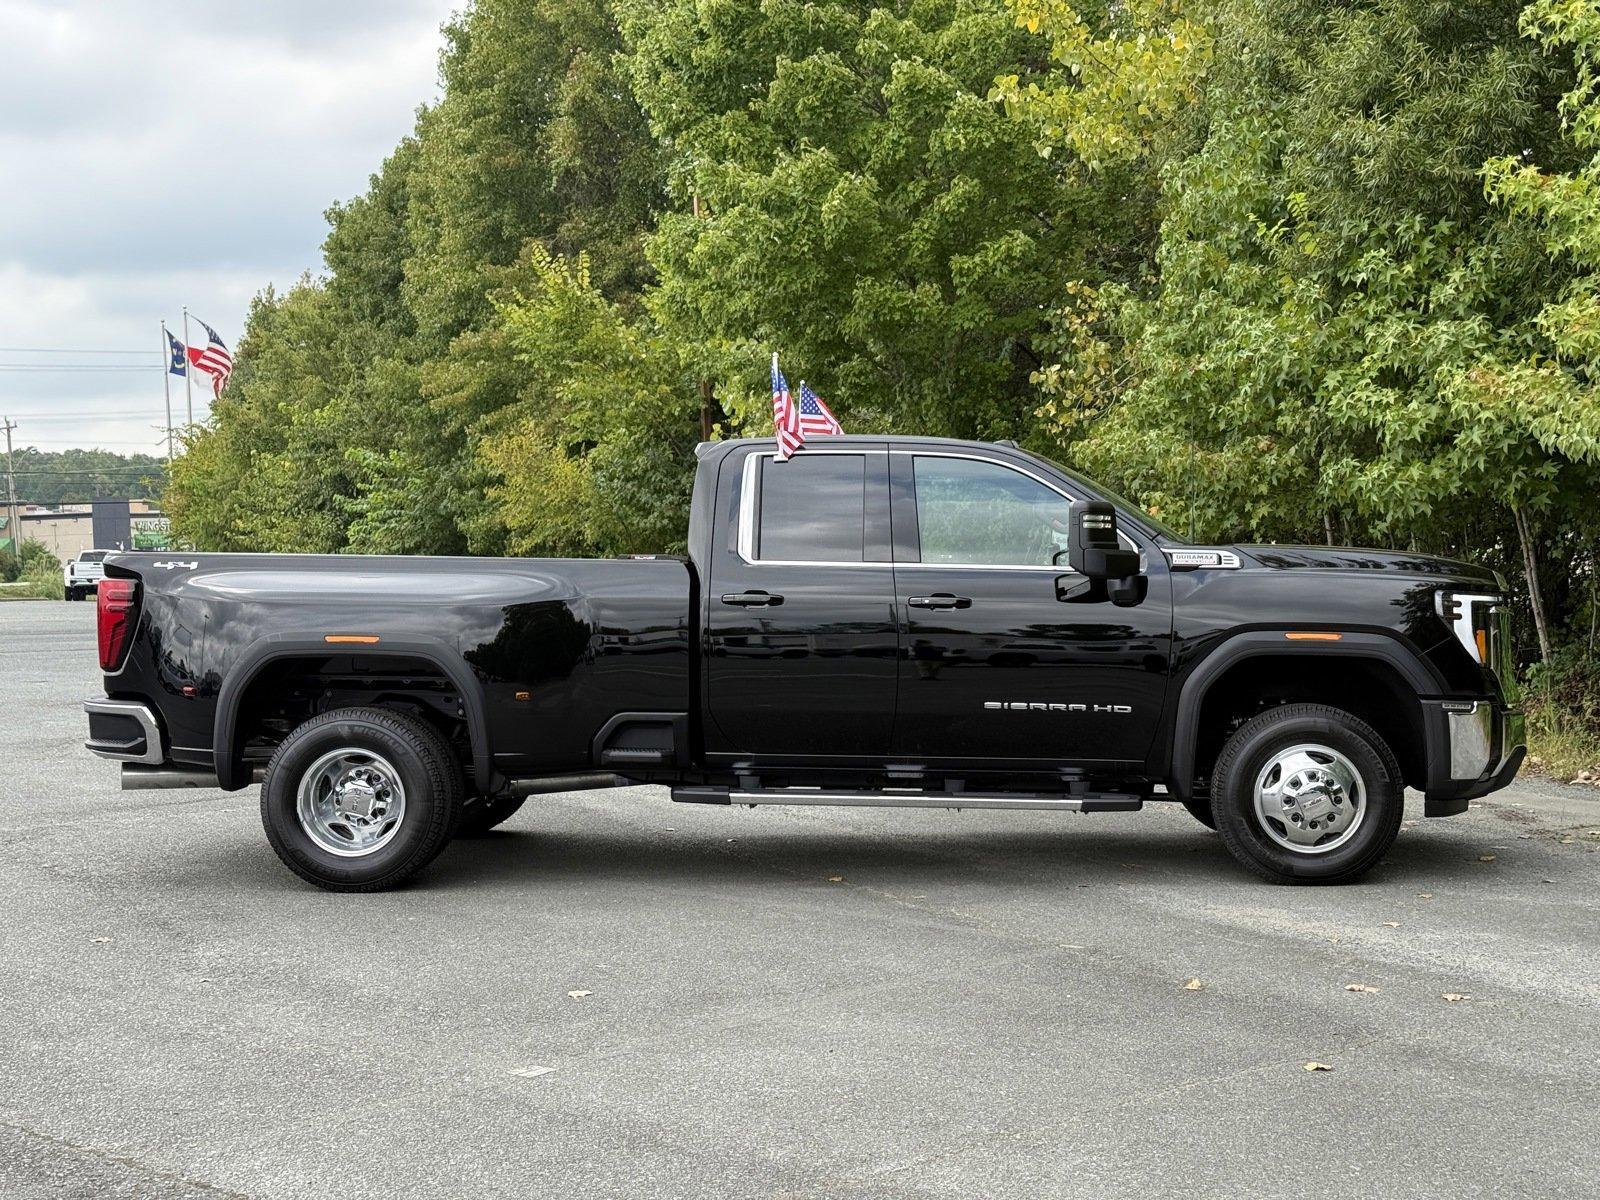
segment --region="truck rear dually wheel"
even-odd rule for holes
[[[1392,750],[1371,726],[1340,709],[1314,704],[1290,704],[1263,712],[1244,724],[1225,742],[1212,773],[1211,800],[1216,826],[1231,854],[1244,866],[1267,879],[1284,883],[1334,883],[1355,879],[1379,862],[1397,837],[1403,814],[1404,781]]]
[[[462,771],[443,736],[418,717],[377,708],[346,708],[325,713],[300,725],[280,745],[268,765],[261,789],[261,816],[271,846],[286,866],[306,880],[330,891],[376,891],[396,886],[432,861],[448,842],[462,803]]]

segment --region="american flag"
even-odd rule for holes
[[[779,450],[777,461],[786,461],[801,448],[809,435],[837,435],[843,432],[841,425],[820,397],[802,380],[797,403],[792,396],[774,353],[772,364],[774,424]]]
[[[189,362],[199,370],[211,376],[214,396],[219,396],[230,378],[233,363],[230,353],[216,331],[206,323],[195,318],[208,335],[208,344],[203,348],[188,347]]]

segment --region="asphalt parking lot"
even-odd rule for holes
[[[1387,861],[1359,886],[1281,889],[1247,880],[1210,834],[1173,805],[1122,816],[676,807],[653,788],[537,797],[495,837],[455,845],[406,891],[367,896],[318,893],[278,866],[260,830],[255,792],[120,793],[115,767],[83,753],[80,699],[98,690],[91,604],[0,603],[0,1196],[357,1197],[1585,1196],[1600,1194],[1600,793],[1523,782],[1462,818],[1410,824]]]

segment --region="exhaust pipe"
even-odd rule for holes
[[[218,777],[214,771],[196,767],[154,766],[129,763],[124,763],[121,768],[121,790],[141,790],[187,788],[215,788],[220,787]]]
[[[634,781],[612,773],[579,773],[512,780],[502,794],[519,798],[539,794],[592,790],[634,785]]]

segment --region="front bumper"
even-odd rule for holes
[[[84,701],[84,709],[88,715],[90,737],[84,746],[91,752],[104,758],[127,763],[158,765],[165,761],[160,725],[150,706],[138,702],[96,698]]]
[[[1506,786],[1513,779],[1525,755],[1525,718],[1521,710],[1507,709],[1490,700],[1467,701],[1424,701],[1424,714],[1428,753],[1428,784],[1425,790],[1425,813],[1429,816],[1455,815],[1467,810],[1468,802]]]

